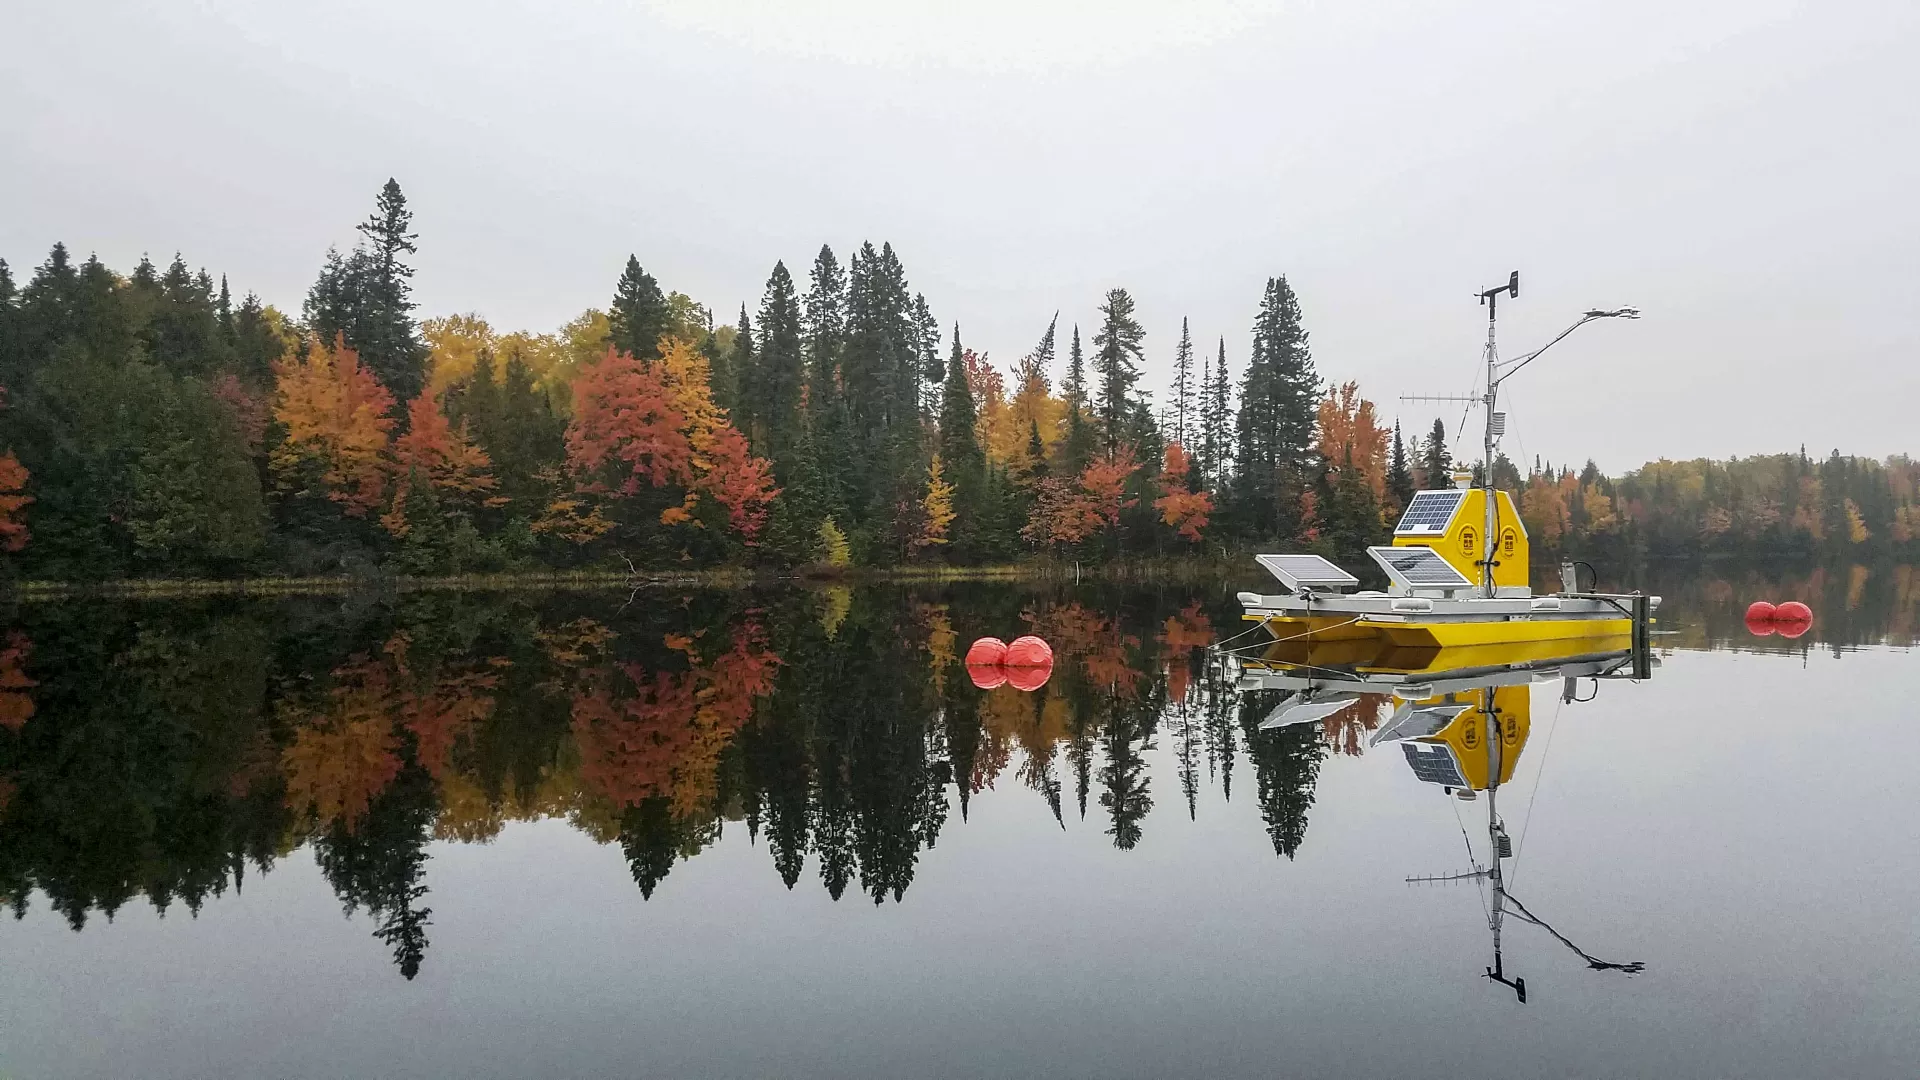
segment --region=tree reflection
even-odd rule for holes
[[[1258,730],[1273,701],[1235,691],[1233,673],[1205,648],[1238,608],[1145,590],[1018,591],[994,585],[919,590],[844,586],[832,591],[654,593],[622,608],[623,597],[405,595],[219,604],[82,601],[16,607],[0,629],[0,898],[22,916],[36,891],[76,929],[141,897],[161,912],[199,907],[307,845],[346,909],[366,916],[405,977],[423,970],[430,927],[433,843],[487,843],[512,822],[554,818],[621,852],[644,899],[671,903],[673,867],[718,842],[728,821],[739,821],[787,890],[814,878],[837,901],[852,888],[876,904],[905,901],[926,852],[989,797],[1062,829],[1095,828],[1125,851],[1233,796],[1236,765],[1251,760],[1256,804],[1277,856],[1293,858],[1305,841],[1319,773],[1331,755],[1358,753],[1379,717],[1378,702],[1362,702],[1313,726]],[[1823,645],[1913,634],[1917,587],[1907,568],[1871,568],[1768,581],[1741,579],[1669,590],[1662,623],[1710,640],[1727,632],[1738,603],[1762,588],[1813,602]],[[1053,643],[1056,666],[1038,690],[976,688],[957,657],[964,641],[1026,629]],[[1178,799],[1152,787],[1159,767]],[[1810,647],[1767,639],[1758,648]],[[1155,817],[1156,800],[1181,807]]]

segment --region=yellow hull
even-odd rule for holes
[[[1351,666],[1363,670],[1436,670],[1532,662],[1559,657],[1626,650],[1632,646],[1630,619],[1541,619],[1468,622],[1404,622],[1317,616],[1309,618],[1267,619],[1266,628],[1274,638],[1260,659],[1268,664],[1291,665]]]

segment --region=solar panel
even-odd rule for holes
[[[1397,534],[1437,535],[1445,531],[1466,494],[1462,489],[1426,491],[1417,493],[1409,504],[1395,530]]]
[[[1398,708],[1388,721],[1370,740],[1369,746],[1434,735],[1471,706],[1460,704],[1425,706],[1405,703]]]
[[[1256,554],[1256,561],[1284,584],[1290,591],[1297,592],[1304,588],[1336,589],[1358,585],[1358,579],[1323,557],[1311,554]]]
[[[1472,587],[1472,582],[1430,548],[1422,546],[1397,547],[1377,546],[1367,548],[1368,553],[1382,568],[1396,584],[1409,589],[1455,589]]]
[[[1334,692],[1318,698],[1312,691],[1281,701],[1258,726],[1258,730],[1269,730],[1279,727],[1316,721],[1340,711],[1359,699],[1360,695],[1352,692]]]
[[[1402,742],[1402,746],[1409,764],[1418,779],[1425,782],[1463,789],[1468,785],[1449,746],[1443,743]]]

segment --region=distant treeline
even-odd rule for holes
[[[145,258],[126,276],[57,246],[21,286],[0,260],[0,544],[8,577],[90,581],[131,576],[437,574],[538,568],[982,564],[1042,554],[1086,560],[1293,544],[1348,559],[1385,537],[1398,510],[1429,475],[1442,483],[1452,467],[1444,427],[1404,438],[1351,383],[1327,384],[1315,369],[1299,304],[1284,276],[1266,282],[1249,357],[1236,373],[1223,345],[1197,348],[1185,323],[1174,349],[1174,380],[1158,402],[1138,385],[1147,344],[1126,289],[1108,291],[1091,334],[1036,319],[1036,346],[1004,370],[942,328],[890,245],[862,244],[844,263],[823,245],[802,282],[776,262],[757,310],[728,321],[658,282],[630,255],[605,310],[591,309],[553,333],[499,332],[472,313],[417,321],[410,283],[416,237],[403,193],[389,180],[351,253],[329,252],[297,318],[174,258],[164,272]],[[1621,479],[1537,467],[1527,479],[1502,455],[1493,467],[1522,496],[1535,544],[1603,557],[1724,550],[1856,555],[1913,552],[1915,468],[1904,456],[1879,463],[1835,456],[1816,463],[1797,457],[1650,465]]]

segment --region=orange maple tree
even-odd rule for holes
[[[23,519],[23,510],[35,500],[24,492],[30,476],[29,471],[18,460],[12,450],[8,449],[0,457],[0,548],[8,552],[18,552],[24,549],[30,538],[30,532]],[[6,390],[0,386],[0,410],[6,406]]]
[[[16,630],[7,632],[4,647],[0,647],[0,726],[17,731],[35,714],[35,704],[28,691],[39,684],[25,673],[25,662],[31,650],[31,643],[24,633]]]
[[[690,521],[701,494],[727,509],[729,525],[750,543],[759,532],[777,490],[773,485],[771,463],[750,453],[745,440],[711,399],[705,361],[688,343],[666,339],[659,360],[647,364],[611,348],[599,361],[586,367],[575,380],[573,415],[565,434],[569,467],[584,494],[636,495],[644,488],[679,486],[687,492],[682,502],[661,512],[661,523],[670,525]]]
[[[356,352],[338,339],[331,351],[313,338],[304,358],[288,355],[275,363],[276,387],[273,416],[287,431],[286,439],[270,454],[270,467],[283,487],[295,486],[311,462],[318,462],[326,498],[340,504],[347,515],[361,518],[383,504],[386,484],[385,453],[394,421],[388,414],[394,405],[392,395],[359,360]]]
[[[1323,458],[1332,466],[1358,468],[1377,500],[1385,497],[1388,460],[1391,449],[1392,429],[1379,425],[1374,403],[1359,396],[1357,382],[1349,381],[1329,390],[1319,404],[1317,417],[1318,449]]]
[[[488,505],[500,505],[505,501],[488,495],[497,485],[487,453],[474,441],[464,418],[456,428],[442,410],[439,390],[430,386],[408,404],[409,429],[393,443],[394,493],[391,509],[380,521],[395,536],[405,536],[409,530],[406,514],[406,501],[414,483],[424,481],[436,491],[459,497],[485,497]]]
[[[1118,527],[1121,512],[1138,502],[1125,496],[1125,483],[1139,467],[1131,446],[1122,445],[1113,455],[1089,463],[1074,482],[1049,479],[1037,485],[1035,502],[1021,535],[1030,541],[1041,544],[1073,544],[1083,541],[1103,528]]]
[[[1198,541],[1213,508],[1211,496],[1206,492],[1189,490],[1190,459],[1179,442],[1169,442],[1166,447],[1164,462],[1159,481],[1162,494],[1153,504],[1159,512],[1163,523],[1175,529],[1178,536],[1189,541]]]

